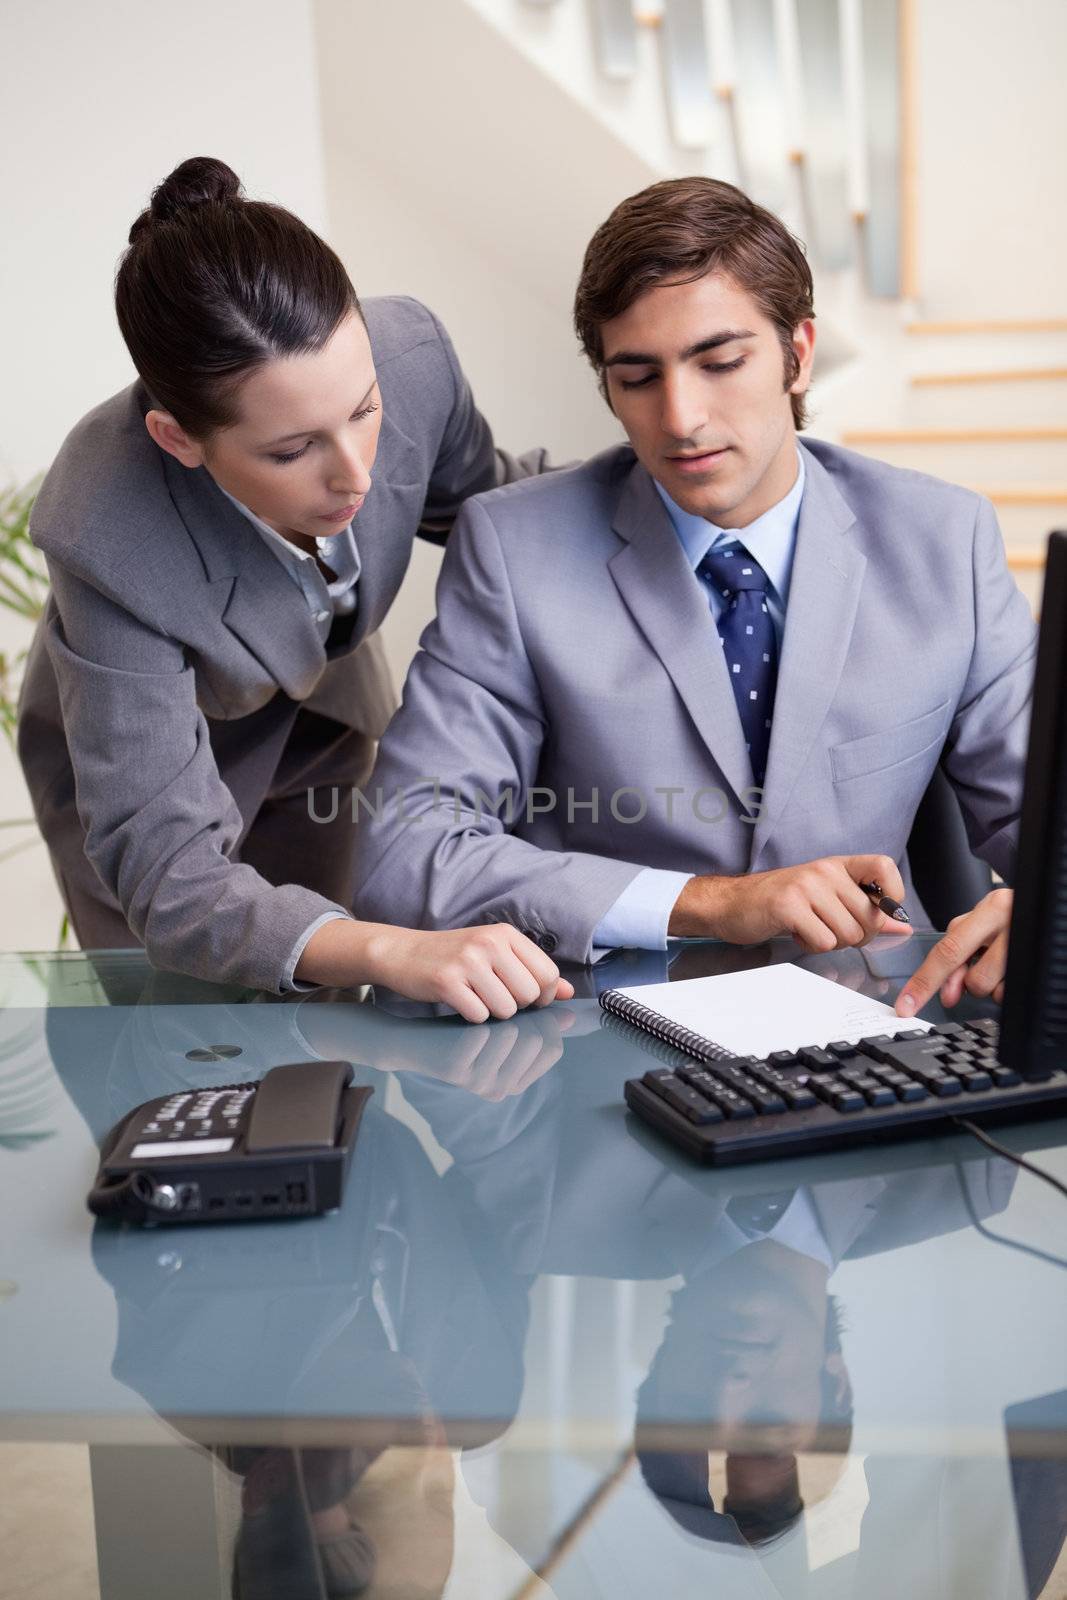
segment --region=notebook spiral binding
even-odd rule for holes
[[[609,1013],[619,1017],[664,1043],[693,1057],[704,1060],[721,1060],[729,1057],[730,1052],[703,1036],[679,1024],[669,1022],[652,1009],[617,990],[608,990],[600,995],[600,1006]]]

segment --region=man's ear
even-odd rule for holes
[[[793,394],[804,394],[809,387],[816,340],[816,332],[814,319],[807,319],[797,324],[792,337],[792,345],[798,366],[797,376],[786,391]]]
[[[196,468],[204,464],[203,447],[187,433],[170,413],[158,409],[148,410],[145,416],[146,428],[155,443],[174,457],[186,468]]]

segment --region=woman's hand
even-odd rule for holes
[[[440,932],[424,932],[380,925],[369,948],[375,974],[370,981],[381,983],[412,999],[447,1003],[469,1022],[480,1023],[489,1017],[510,1018],[521,1008],[574,997],[573,985],[561,978],[557,966],[531,939],[504,923]]]
[[[943,1006],[956,1006],[965,991],[978,998],[991,998],[999,1004],[1003,998],[1013,894],[1007,887],[991,890],[970,912],[951,920],[948,929],[901,991],[894,1006],[898,1015],[911,1016],[921,1009],[938,989]]]
[[[520,1008],[574,997],[573,985],[561,978],[557,966],[535,943],[506,923],[440,932],[427,932],[338,918],[322,925],[308,941],[296,969],[296,979],[323,985],[348,987],[378,982],[411,999],[448,1004],[469,1022],[481,1023],[490,1017],[511,1018]]]

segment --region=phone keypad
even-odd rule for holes
[[[183,1092],[173,1095],[160,1105],[149,1122],[140,1130],[141,1136],[148,1134],[171,1140],[217,1137],[220,1133],[235,1134],[247,1104],[255,1092],[255,1084]]]

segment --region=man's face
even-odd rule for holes
[[[795,434],[789,395],[807,390],[815,337],[812,321],[800,322],[792,337],[801,371],[786,389],[783,351],[776,328],[750,295],[725,274],[712,272],[692,282],[663,284],[645,292],[625,312],[600,327],[608,398],[640,461],[681,508],[724,527],[743,528],[787,494],[796,477]]]

